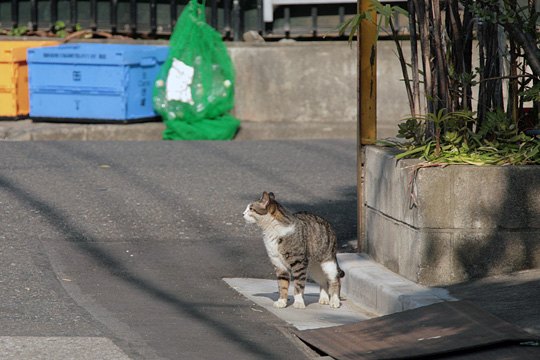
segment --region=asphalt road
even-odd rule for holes
[[[239,295],[221,279],[227,277],[274,278],[258,229],[243,222],[242,212],[248,202],[257,199],[263,190],[275,192],[278,199],[293,210],[310,210],[326,217],[336,227],[341,247],[356,237],[355,142],[347,140],[311,141],[181,142],[0,142],[0,337],[28,336],[107,337],[133,359],[295,359],[307,358],[302,349],[289,335],[285,323]]]

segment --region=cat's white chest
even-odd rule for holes
[[[289,266],[285,261],[279,250],[279,239],[287,235],[292,233],[294,230],[294,226],[280,226],[276,227],[270,227],[264,230],[263,235],[264,243],[269,257],[273,265],[277,268],[284,271],[288,271]]]

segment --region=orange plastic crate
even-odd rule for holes
[[[29,114],[28,77],[28,69],[26,59],[26,49],[34,47],[39,47],[57,45],[60,41],[0,41],[0,118],[14,119]]]

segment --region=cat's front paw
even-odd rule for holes
[[[273,306],[277,308],[285,308],[287,305],[287,299],[279,299],[273,303]]]
[[[306,307],[304,301],[303,296],[300,294],[296,295],[295,296],[293,306],[295,308],[299,309],[303,309]]]
[[[340,306],[341,305],[339,296],[335,295],[333,295],[330,300],[330,307],[333,308],[339,308]]]
[[[319,300],[319,304],[326,305],[328,305],[330,302],[330,300],[327,292],[323,289],[322,288],[320,293]]]
[[[296,301],[293,303],[293,307],[299,309],[305,309],[306,306],[305,305],[304,301]]]

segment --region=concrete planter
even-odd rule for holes
[[[414,176],[414,167],[420,162],[416,160],[404,160],[396,162],[392,148],[368,147],[366,151],[366,169],[365,180],[366,252],[377,261],[393,271],[413,281],[426,285],[444,285],[466,281],[475,278],[540,267],[540,166],[479,167],[462,165],[426,168],[420,168]]]

